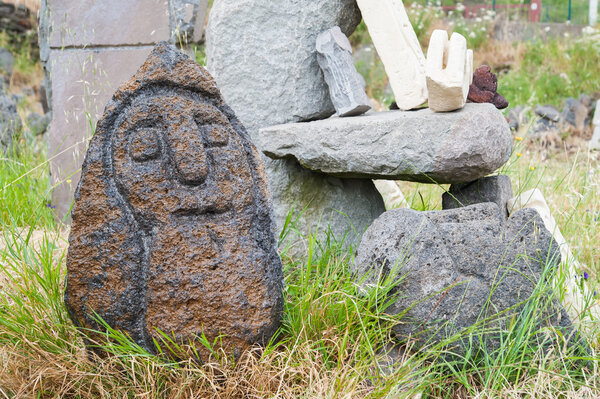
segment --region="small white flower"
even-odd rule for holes
[[[469,35],[469,37],[474,38],[476,37],[476,35],[474,31],[471,31]]]
[[[479,23],[482,22],[482,18],[478,17],[474,20]]]
[[[547,25],[544,29],[545,32],[549,32],[550,31],[550,27],[548,26]]]

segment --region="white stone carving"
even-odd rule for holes
[[[417,37],[401,0],[356,0],[374,44],[383,63],[398,105],[401,110],[407,110],[415,108],[426,102],[427,98],[427,87],[425,75],[425,58]]]
[[[465,105],[470,85],[473,78],[473,51],[467,49],[467,42],[464,36],[455,32],[449,40],[446,30],[435,30],[431,36],[427,56],[426,69],[427,87],[429,95],[429,107],[435,112],[446,112],[461,109]]]

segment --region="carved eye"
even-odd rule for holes
[[[214,146],[225,146],[228,144],[229,130],[225,127],[217,125],[209,125],[205,127],[206,136],[205,138],[208,144]]]
[[[131,134],[129,145],[129,149],[131,158],[138,162],[142,162],[157,158],[160,154],[161,151],[156,130],[155,129],[149,128],[142,128]]]

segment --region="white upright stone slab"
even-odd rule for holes
[[[428,98],[425,69],[425,59],[420,44],[401,0],[356,0],[378,53],[385,67],[396,102],[401,110],[407,110],[415,108],[426,102]]]
[[[553,281],[554,286],[560,285],[564,290],[564,297],[561,301],[567,312],[580,331],[592,332],[600,319],[600,307],[596,301],[594,295],[586,284],[579,286],[578,271],[582,271],[586,268],[577,261],[551,213],[548,205],[540,189],[532,189],[510,200],[507,206],[510,213],[525,208],[531,208],[536,210],[542,219],[547,230],[552,233],[554,239],[559,247],[561,255],[561,262],[560,269],[556,271]]]
[[[431,37],[427,55],[426,73],[427,77],[427,85],[429,96],[429,106],[433,111],[440,112],[453,111],[464,107],[473,75],[473,51],[467,49],[467,41],[461,34],[454,32],[449,40],[446,30],[435,30]]]
[[[594,130],[592,138],[589,144],[589,148],[592,150],[600,150],[600,108],[599,110],[600,104],[600,99],[596,105],[595,112],[593,120],[593,124]]]

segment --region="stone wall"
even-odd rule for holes
[[[40,14],[40,53],[46,75],[45,87],[52,116],[49,132],[48,155],[50,162],[51,185],[53,189],[52,202],[56,207],[57,217],[62,219],[68,214],[79,178],[79,172],[88,142],[93,133],[94,128],[112,94],[120,85],[131,77],[143,63],[156,43],[165,40],[176,42],[201,40],[208,0],[42,0]]]

